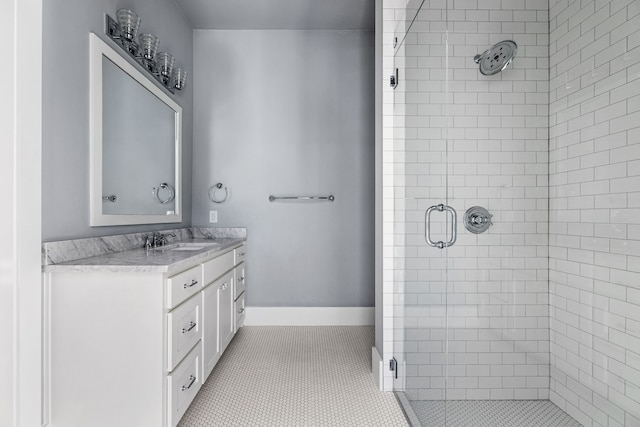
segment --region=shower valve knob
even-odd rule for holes
[[[477,234],[482,233],[488,229],[493,224],[491,219],[493,215],[489,213],[486,209],[478,206],[473,206],[466,211],[463,219],[464,223],[466,229],[472,233]]]
[[[479,215],[475,214],[477,215],[472,215],[470,218],[470,222],[475,225],[482,225],[486,223],[490,225],[492,225],[491,219],[492,215],[490,214],[488,217]]]

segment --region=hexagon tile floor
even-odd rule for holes
[[[371,373],[371,349],[374,339],[374,327],[360,326],[297,327],[254,327],[241,328],[205,383],[181,421],[179,427],[198,426],[266,426],[386,426],[408,426],[403,411],[392,393],[380,392],[375,386]]]
[[[468,401],[410,401],[410,404],[422,426],[440,426],[473,427],[579,427],[582,425],[549,400],[472,400]]]

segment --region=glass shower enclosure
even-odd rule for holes
[[[393,387],[414,425],[481,425],[481,418],[507,402],[529,402],[549,399],[548,201],[548,39],[536,32],[549,16],[534,10],[526,15],[528,21],[514,21],[520,4],[513,1],[514,11],[499,7],[494,10],[480,10],[470,2],[436,1],[408,1],[405,19],[400,19],[394,39],[395,88],[393,92],[394,272],[394,353],[397,363]],[[502,54],[508,43],[489,50],[499,42],[510,41],[519,48],[511,64]],[[476,54],[490,63],[482,74],[478,68]]]

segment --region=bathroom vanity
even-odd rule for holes
[[[243,239],[185,240],[159,249],[136,249],[47,266],[44,271],[47,307],[50,381],[50,426],[176,426],[244,320],[244,304],[246,244]]]

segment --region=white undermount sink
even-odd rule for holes
[[[211,247],[219,246],[221,244],[214,242],[204,242],[200,243],[178,243],[166,246],[163,248],[164,250],[179,251],[196,251],[205,249]]]

